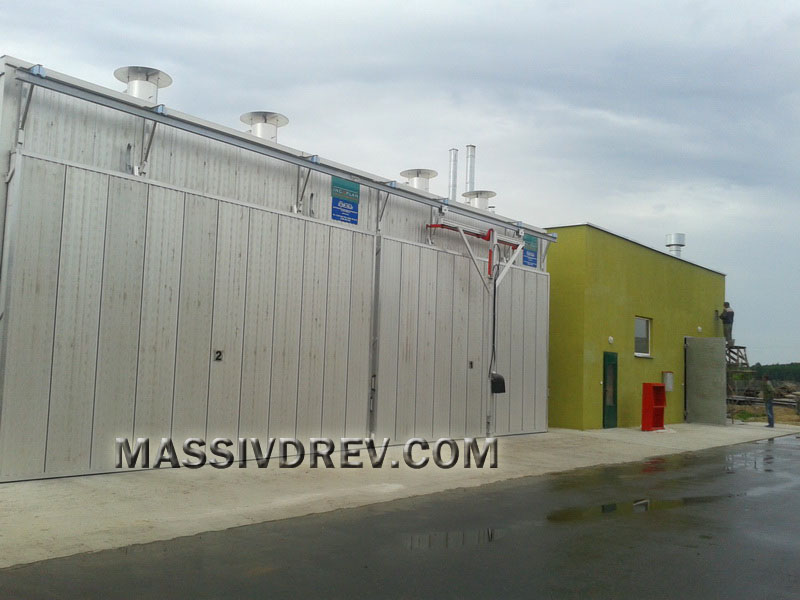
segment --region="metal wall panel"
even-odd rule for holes
[[[350,297],[349,338],[348,350],[347,383],[346,435],[351,436],[368,435],[368,410],[370,379],[370,353],[372,344],[371,333],[372,321],[374,317],[372,305],[375,252],[375,239],[369,235],[353,233],[352,265],[353,264]]]
[[[427,230],[433,216],[430,207],[390,195],[381,225],[382,234],[396,238],[381,240],[380,290],[374,291],[377,215],[385,193],[361,187],[358,225],[331,224],[331,177],[311,172],[299,216],[290,214],[306,176],[302,168],[161,125],[156,129],[143,183],[108,175],[129,172],[142,161],[152,123],[37,87],[26,131],[25,151],[54,157],[51,163],[25,158],[20,191],[24,211],[8,211],[15,225],[5,244],[10,257],[4,275],[9,291],[5,375],[0,418],[0,475],[42,473],[47,455],[48,473],[110,469],[115,436],[221,436],[361,435],[368,431],[370,377],[376,375],[375,433],[399,440],[410,436],[483,435],[488,397],[489,298],[458,233]],[[495,417],[499,433],[546,429],[547,277],[527,269],[514,269],[501,287],[498,371],[507,376],[508,393],[500,397]],[[485,264],[487,242],[469,239],[477,257]],[[372,321],[377,318],[377,356],[372,374]],[[453,220],[485,230],[484,223],[451,214]],[[87,170],[69,166],[69,178],[57,161],[88,165]],[[4,451],[32,442],[33,452]],[[69,179],[66,206],[60,190]],[[212,360],[214,350],[222,351],[222,361]]]
[[[245,322],[239,434],[244,437],[265,437],[268,431],[272,366],[273,334],[275,307],[277,243],[279,217],[274,214],[251,209],[250,222],[247,279],[247,300],[245,308]]]
[[[148,437],[157,439],[170,436],[177,332],[178,292],[180,284],[182,237],[184,205],[184,194],[152,185],[149,191],[141,315],[134,432],[135,437]]]
[[[5,239],[5,253],[12,253],[8,274],[9,298],[4,317],[7,321],[7,345],[0,431],[0,474],[4,477],[42,473],[44,469],[45,452],[59,259],[60,237],[65,179],[65,167],[44,161],[24,160],[22,173],[16,173],[22,180],[19,197],[13,200],[23,205],[11,210],[16,220],[7,224],[14,234]]]
[[[304,259],[302,274],[302,310],[300,333],[299,375],[298,379],[296,429],[297,436],[303,438],[320,436],[322,431],[322,419],[323,389],[325,370],[326,340],[326,328],[330,242],[330,227],[311,223],[306,223]],[[331,346],[336,343],[331,339]]]
[[[485,303],[487,296],[484,286],[476,269],[470,263],[469,276],[467,338],[467,374],[466,435],[480,435],[485,433],[485,398],[484,391],[487,374],[487,368],[484,361],[486,322],[486,308]]]
[[[141,152],[141,139],[142,119],[41,88],[36,88],[33,95],[26,126],[25,145],[26,150],[43,155],[101,168],[124,172],[131,156],[138,156]],[[130,143],[133,153],[127,151]]]
[[[261,158],[266,162],[266,177],[263,201],[258,204],[283,211],[289,211],[296,201],[297,193],[297,167],[288,163],[284,163],[275,159],[265,157]]]
[[[112,177],[109,182],[105,248],[103,255],[103,283],[101,295],[99,334],[92,440],[91,469],[104,470],[114,467],[114,446],[116,437],[132,437],[133,429],[141,307],[148,186],[143,183]]]
[[[506,384],[506,393],[495,395],[494,431],[499,435],[509,434],[510,428],[510,413],[511,391],[515,374],[511,370],[511,335],[512,321],[511,317],[512,281],[513,272],[509,272],[498,287],[497,296],[497,339],[496,350],[497,356],[496,371],[504,376]],[[487,298],[487,302],[491,302],[491,298]],[[491,329],[491,322],[487,328]]]
[[[453,373],[452,351],[453,347],[454,297],[454,256],[443,252],[436,252],[437,267],[435,313],[435,342],[434,359],[431,363],[434,369],[433,400],[433,437],[439,438],[450,434],[451,384]]]
[[[450,398],[450,431],[453,436],[463,437],[466,433],[467,377],[469,362],[468,342],[469,334],[469,317],[470,279],[471,273],[474,268],[469,258],[454,257],[453,301],[452,362],[451,389]]]
[[[220,203],[205,197],[186,194],[183,230],[175,371],[175,385],[172,412],[172,436],[179,441],[191,437],[204,437],[206,432],[209,392],[210,365],[212,350],[211,344],[215,273],[217,250],[217,228]]]
[[[526,316],[524,323],[524,337],[523,341],[524,351],[523,376],[523,414],[522,419],[524,431],[535,431],[537,422],[536,408],[538,387],[537,383],[538,379],[536,354],[538,345],[537,338],[539,334],[537,310],[539,277],[531,273],[525,273],[524,290],[525,295],[524,308]]]
[[[524,337],[525,311],[525,288],[526,272],[520,269],[513,268],[507,275],[508,281],[505,283],[511,287],[511,311],[510,315],[511,329],[510,336],[511,358],[509,372],[511,376],[507,388],[510,409],[509,422],[509,433],[519,433],[524,431],[523,424],[524,363],[525,359]]]
[[[378,359],[378,371],[376,413],[376,433],[378,437],[395,437],[396,427],[399,339],[399,317],[401,305],[400,291],[402,252],[402,243],[384,240],[381,249],[381,275],[379,293],[379,314],[378,337],[379,342]]]
[[[395,439],[406,439],[413,436],[415,427],[418,329],[419,307],[419,286],[420,248],[409,244],[402,245],[400,281],[400,299],[398,323],[399,335],[397,365],[397,397],[395,435]]]
[[[279,219],[275,301],[275,319],[274,326],[269,421],[269,435],[273,437],[291,437],[295,435],[298,391],[299,363],[299,342],[301,322],[302,290],[302,267],[304,263],[305,233],[306,222],[283,216]]]
[[[528,431],[547,431],[548,382],[548,355],[549,325],[549,291],[550,279],[548,274],[533,274],[538,280],[536,302],[536,322],[537,326],[536,337],[536,394],[534,407],[535,413],[535,427]]]
[[[209,384],[208,417],[206,438],[223,437],[234,439],[238,436],[245,300],[249,221],[249,210],[226,202],[220,202],[219,207],[214,298],[212,322],[211,369]]]
[[[325,400],[321,407],[322,430],[333,436],[344,436],[346,428],[348,370],[350,339],[349,331],[352,317],[350,308],[353,268],[353,233],[343,230],[330,228],[330,257],[327,276],[326,321],[324,356],[324,373],[320,379],[324,386],[321,399]],[[356,265],[359,271],[366,270],[365,265]],[[357,314],[355,318],[364,318]],[[361,417],[367,417],[365,411]]]
[[[108,176],[68,167],[66,174],[60,252],[54,343],[53,348],[45,472],[60,472],[89,468],[92,437],[93,407],[105,236],[108,187]]]
[[[436,312],[438,264],[437,259],[438,251],[424,249],[420,251],[419,272],[419,289],[417,335],[416,398],[414,434],[430,439],[433,434],[434,380],[436,337]]]

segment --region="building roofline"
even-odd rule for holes
[[[725,273],[705,266],[686,259],[682,257],[678,257],[666,252],[620,234],[614,232],[590,222],[545,227],[545,230],[550,231],[560,229],[582,227],[589,227],[621,239],[660,254],[689,264],[726,277]]]
[[[93,102],[159,123],[201,135],[317,171],[350,179],[367,187],[483,222],[488,225],[528,233],[551,242],[556,241],[545,229],[520,221],[461,203],[451,204],[447,197],[441,197],[388,178],[375,175],[299,150],[253,136],[248,133],[211,122],[183,113],[161,104],[156,105],[115,90],[101,86],[6,55],[1,55],[0,63],[16,69],[16,79],[38,86]]]

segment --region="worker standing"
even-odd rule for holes
[[[773,400],[775,396],[775,389],[768,376],[764,375],[762,379],[762,393],[765,404],[767,418],[768,422],[767,427],[772,428],[774,427],[774,413]]]
[[[719,317],[723,323],[723,328],[724,336],[726,340],[726,344],[728,347],[732,347],[734,342],[732,336],[732,329],[734,318],[734,312],[729,302],[724,302],[724,307]]]

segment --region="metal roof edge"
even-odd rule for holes
[[[34,75],[31,70],[42,65],[21,60],[7,55],[2,55],[2,63],[18,70],[17,77],[29,82],[48,87],[44,82],[51,81],[63,87],[49,86],[57,92],[68,93],[63,86],[110,100],[116,104],[138,109],[133,112],[141,117],[141,110],[152,112],[145,117],[171,126],[178,126],[182,123],[213,132],[231,140],[239,140],[249,147],[260,146],[295,159],[302,159],[308,168],[326,171],[318,167],[328,167],[327,171],[341,171],[343,175],[351,175],[356,182],[425,204],[445,207],[454,213],[500,227],[525,231],[552,242],[556,241],[545,229],[507,217],[472,207],[463,203],[451,204],[448,198],[434,195],[398,182],[325,159],[317,155],[265,140],[245,132],[189,115],[168,107],[161,113],[156,114],[155,110],[164,104],[156,104],[135,98],[125,93],[91,83],[44,67]],[[21,78],[18,71],[24,74]]]

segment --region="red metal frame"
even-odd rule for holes
[[[476,232],[466,231],[462,229],[461,231],[466,235],[490,242],[494,229],[489,229],[486,233],[482,235]],[[454,226],[438,223],[428,224],[425,227],[433,229],[443,229],[456,232],[459,232],[459,228]],[[488,272],[489,276],[492,276],[493,250],[490,246],[488,257]],[[509,246],[513,249],[518,248],[520,244],[511,242],[504,240],[498,240],[498,243]]]

